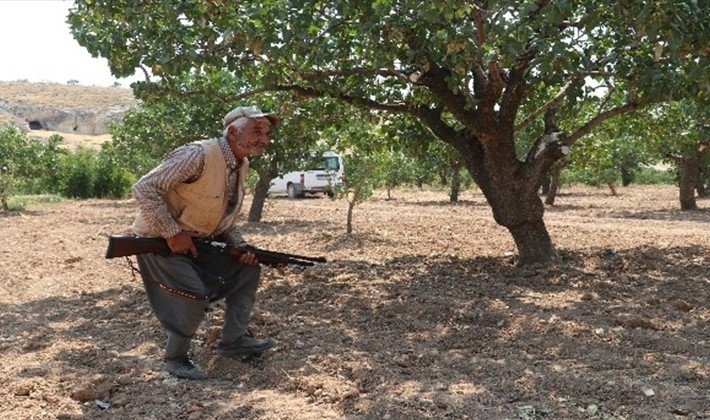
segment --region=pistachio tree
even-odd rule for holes
[[[648,111],[649,126],[647,139],[653,142],[663,162],[671,166],[678,173],[679,201],[681,210],[694,210],[698,209],[695,193],[700,181],[702,164],[710,154],[710,115],[708,108],[710,101],[702,98],[696,98],[692,100],[677,101],[661,104]]]
[[[148,2],[136,0],[76,0],[68,18],[74,38],[93,55],[107,58],[114,77],[131,76],[138,67],[155,76],[163,91],[179,91],[183,87],[174,82],[187,75],[224,71],[235,75],[244,83],[234,88],[241,96],[268,91],[290,92],[297,97],[330,97],[379,112],[404,113],[423,122],[435,136],[458,151],[468,172],[486,197],[496,222],[508,229],[517,245],[520,264],[553,261],[557,255],[544,221],[544,206],[537,192],[548,171],[578,140],[604,121],[674,95],[685,96],[707,88],[710,77],[710,17],[707,0],[664,0],[604,2],[585,0],[460,1],[378,0],[265,0],[255,1],[191,0]],[[596,113],[581,123],[567,125],[553,114],[549,119],[553,124],[538,124],[544,115],[560,106],[580,107],[590,96],[598,97],[621,89],[626,93],[623,104],[601,101]],[[520,155],[517,150],[518,133],[531,125],[538,127],[531,145]],[[136,91],[153,81],[134,85]]]

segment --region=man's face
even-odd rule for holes
[[[240,130],[234,127],[230,127],[229,132],[229,143],[235,155],[239,159],[249,156],[262,155],[271,141],[268,136],[270,129],[270,124],[266,118],[259,118],[257,119],[248,119],[245,125]]]

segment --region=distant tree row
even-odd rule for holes
[[[36,194],[54,194],[71,198],[88,198],[95,197],[122,198],[126,196],[130,187],[135,180],[134,175],[112,161],[112,146],[108,143],[99,152],[82,146],[72,152],[60,146],[64,138],[55,134],[45,141],[31,138],[20,129],[8,124],[0,129],[0,208],[4,211],[11,210],[10,198],[17,195]]]
[[[130,77],[139,67],[156,79],[131,85],[141,101],[149,102],[170,96],[215,110],[273,95],[275,108],[302,109],[301,101],[313,98],[330,99],[356,107],[378,131],[384,122],[401,119],[407,122],[397,128],[419,125],[456,152],[450,156],[468,173],[490,205],[495,221],[510,232],[518,250],[520,264],[552,262],[558,257],[543,218],[545,206],[539,194],[541,186],[564,166],[572,149],[606,123],[634,112],[646,112],[659,103],[678,103],[699,110],[706,109],[710,76],[710,21],[706,1],[682,0],[621,1],[617,2],[524,0],[515,2],[386,0],[369,2],[303,0],[296,6],[291,2],[245,0],[232,4],[192,0],[137,5],[133,0],[103,2],[76,0],[67,18],[75,39],[93,55],[107,58],[113,76]],[[682,190],[691,184],[695,174],[680,171]],[[370,136],[362,150],[379,147],[379,136]],[[328,124],[304,132],[318,140]],[[673,151],[680,131],[664,139]],[[403,149],[416,149],[415,137]],[[333,116],[335,123],[349,114]]]

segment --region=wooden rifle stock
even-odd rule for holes
[[[326,262],[325,257],[311,257],[265,250],[249,245],[238,247],[227,244],[223,242],[211,241],[199,238],[193,238],[198,248],[205,247],[232,255],[236,257],[248,252],[255,255],[259,263],[274,266],[278,266],[291,264],[303,266],[312,266],[317,262]],[[164,238],[151,238],[128,235],[111,235],[106,253],[106,258],[116,258],[148,253],[167,254],[172,253]]]

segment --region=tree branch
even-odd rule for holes
[[[432,64],[427,72],[422,75],[420,82],[428,87],[433,94],[442,101],[445,106],[454,116],[457,120],[474,133],[478,132],[477,113],[467,110],[467,98],[462,95],[452,92],[448,85],[446,80],[450,74],[449,70],[434,64]]]
[[[429,129],[433,132],[435,136],[444,141],[451,144],[451,141],[457,138],[457,132],[451,127],[443,122],[441,118],[443,111],[441,108],[430,108],[423,105],[420,105],[412,111],[413,115],[421,119]],[[452,146],[456,146],[453,143]]]
[[[537,109],[529,115],[523,119],[520,123],[516,124],[514,130],[518,131],[522,129],[539,116],[545,113],[547,110],[557,106],[562,102],[567,91],[571,86],[574,80],[574,79],[568,81],[552,99],[541,107]]]
[[[412,113],[411,108],[404,103],[397,103],[387,104],[364,98],[347,95],[341,92],[333,93],[328,91],[315,89],[310,87],[305,87],[297,85],[269,85],[260,88],[247,91],[231,96],[230,100],[237,100],[247,98],[256,94],[266,92],[293,92],[300,97],[328,97],[340,100],[350,104],[375,110],[397,113]]]
[[[610,118],[630,112],[641,108],[649,103],[631,102],[602,112],[600,113],[567,136],[562,143],[563,145],[570,146],[582,137],[590,133],[594,129]]]
[[[485,43],[487,38],[485,29],[486,15],[491,13],[483,6],[478,5],[476,1],[471,1],[472,6],[471,17],[474,23],[475,28],[475,34],[474,41],[476,45],[480,47]]]

